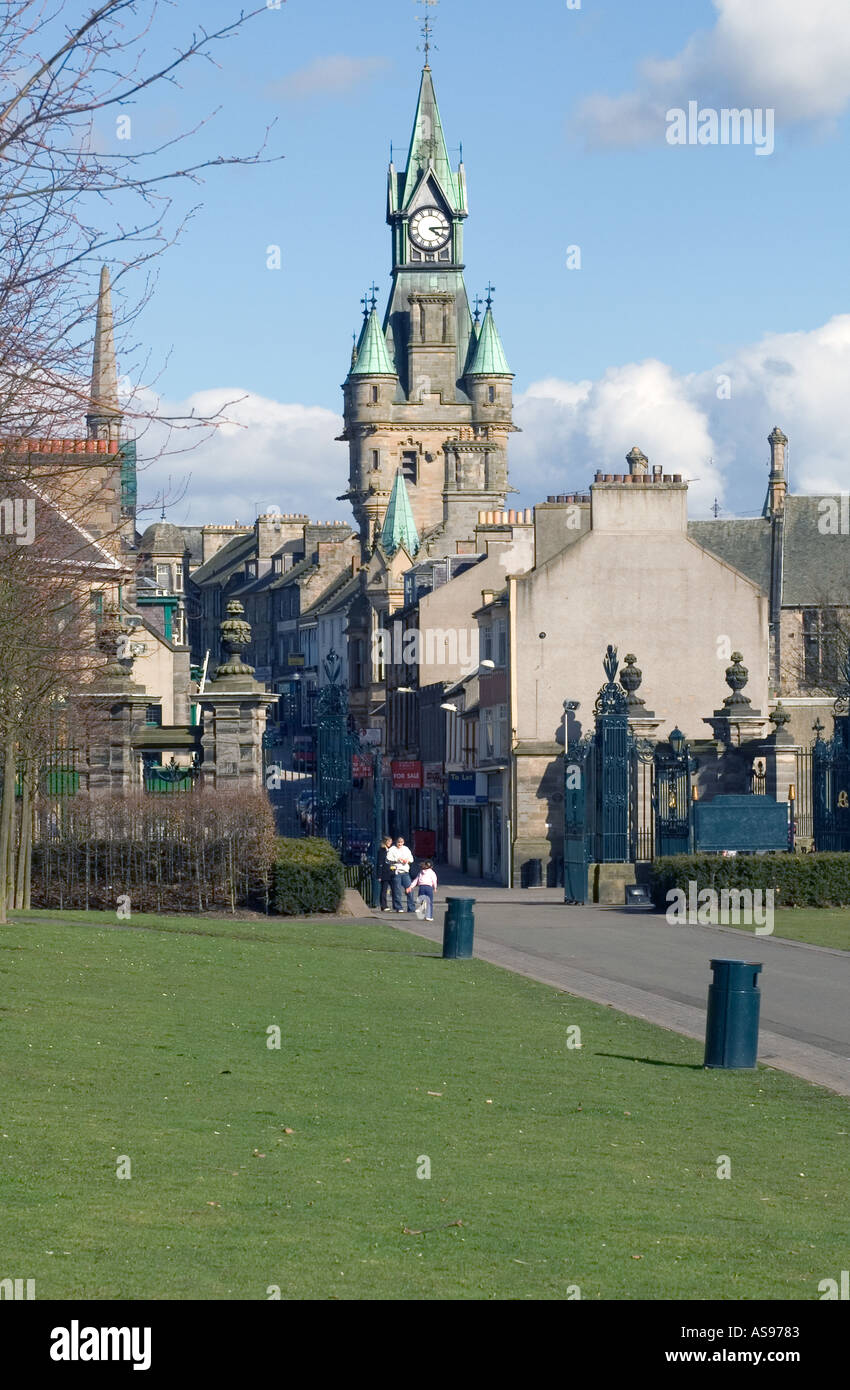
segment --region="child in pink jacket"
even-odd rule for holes
[[[434,896],[438,883],[437,877],[430,860],[425,860],[417,876],[406,890],[408,894],[417,889],[419,898],[425,898],[427,902],[427,914],[425,920],[433,921]]]

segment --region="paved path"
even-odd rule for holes
[[[850,953],[719,927],[669,925],[661,914],[615,908],[564,906],[557,889],[513,890],[475,883],[453,874],[457,886],[442,885],[434,924],[420,923],[414,916],[378,915],[385,923],[441,942],[445,893],[475,897],[475,953],[476,957],[689,1036],[704,1039],[707,990],[711,980],[710,958],[727,957],[763,962],[759,1060],[850,1097]]]

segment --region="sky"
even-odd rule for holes
[[[530,506],[548,495],[586,488],[596,470],[622,472],[631,445],[689,480],[692,516],[758,514],[766,491],[769,431],[778,423],[789,437],[790,486],[797,491],[834,492],[849,487],[847,387],[850,370],[850,296],[848,292],[850,11],[843,0],[533,0],[439,0],[431,62],[447,140],[455,157],[462,141],[470,204],[465,239],[469,293],[495,285],[494,311],[514,378],[517,433],[511,440],[512,504]],[[374,279],[384,305],[390,284],[390,233],[385,221],[387,168],[392,141],[401,163],[409,142],[423,57],[414,0],[275,0],[215,53],[219,66],[199,62],[134,110],[134,139],[165,139],[217,111],[189,142],[193,158],[256,150],[265,140],[266,165],[213,170],[200,187],[176,192],[193,215],[180,240],[160,262],[157,289],[132,331],[144,348],[119,366],[133,380],[155,387],[168,414],[224,408],[229,422],[191,451],[151,462],[139,485],[146,501],[164,488],[174,522],[248,521],[268,506],[346,520],[347,449],[335,440],[360,298]],[[748,109],[774,121],[772,144],[671,144],[667,112]],[[231,0],[190,1],[161,12],[152,44],[167,50],[202,22],[208,29],[235,17]],[[280,246],[280,269],[267,265],[273,246]]]

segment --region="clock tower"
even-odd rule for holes
[[[404,169],[389,166],[387,211],[392,243],[392,284],[384,317],[379,320],[375,290],[365,302],[365,319],[344,388],[344,435],[350,454],[349,499],[359,527],[364,562],[377,546],[397,477],[403,480],[423,555],[455,555],[459,542],[472,539],[479,511],[503,509],[508,491],[507,442],[512,425],[512,378],[493,317],[491,296],[483,322],[472,315],[463,276],[464,224],[468,214],[464,163],[452,168],[429,65],[425,62],[411,141]]]

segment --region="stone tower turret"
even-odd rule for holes
[[[382,325],[373,300],[344,389],[344,440],[350,446],[349,490],[342,496],[352,504],[359,529],[364,562],[371,551],[377,529],[386,513],[397,473],[404,481],[415,525],[426,554],[455,554],[458,541],[472,539],[479,511],[503,509],[508,489],[507,438],[512,429],[512,381],[490,307],[479,334],[475,333],[463,275],[463,226],[467,212],[464,164],[453,169],[443,131],[429,64],[423,71],[411,143],[403,172],[390,165],[387,219],[392,231],[392,289]]]

